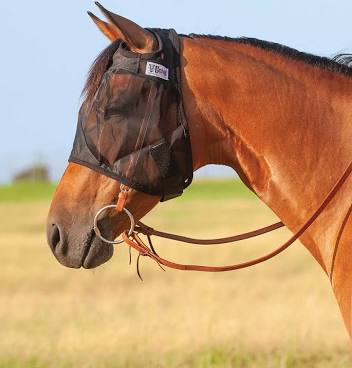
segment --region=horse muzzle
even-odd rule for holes
[[[88,269],[97,267],[109,260],[113,254],[113,246],[104,242],[98,237],[96,235],[91,226],[71,225],[68,232],[65,226],[57,221],[53,221],[49,218],[47,226],[47,241],[56,259],[64,266],[72,268],[78,268],[82,267]],[[104,235],[108,236],[104,229]]]

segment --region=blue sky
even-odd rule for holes
[[[98,13],[93,1],[80,0],[68,1],[18,1],[14,0],[1,3],[2,19],[0,23],[1,45],[0,65],[1,69],[0,88],[1,113],[0,182],[9,180],[16,171],[36,161],[41,161],[50,165],[53,177],[58,178],[65,166],[72,144],[80,101],[80,94],[89,67],[94,58],[108,43],[87,16],[86,9]],[[352,51],[352,35],[351,24],[352,0],[332,1],[328,0],[314,1],[300,0],[285,2],[277,0],[228,1],[180,0],[174,1],[100,0],[105,7],[146,27],[174,28],[180,33],[201,33],[234,36],[248,36],[281,43],[305,51],[320,55],[331,56],[338,52]]]

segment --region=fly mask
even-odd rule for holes
[[[184,188],[191,184],[193,176],[192,157],[190,139],[183,106],[180,73],[180,39],[174,30],[149,29],[158,42],[158,50],[152,53],[142,54],[129,51],[125,43],[121,42],[113,56],[111,65],[105,73],[98,89],[92,101],[85,101],[80,109],[76,135],[69,161],[86,166],[136,190],[158,196],[164,201],[181,195]]]

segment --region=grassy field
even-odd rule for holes
[[[206,181],[198,181],[187,189],[185,193],[179,200],[185,200],[187,201],[195,199],[205,200],[214,199],[225,199],[234,197],[241,198],[254,198],[254,196],[239,180],[215,180],[217,181],[208,180]],[[46,200],[50,201],[54,192],[56,185],[54,184],[29,182],[20,182],[18,183],[0,186],[0,203],[27,202],[33,202]],[[214,190],[219,187],[222,190]]]
[[[143,283],[137,278],[134,265],[128,267],[128,254],[126,248],[118,247],[112,260],[96,270],[71,270],[60,266],[51,254],[45,239],[45,219],[54,186],[21,185],[0,188],[0,249],[1,253],[0,282],[0,367],[13,368],[75,367],[120,368],[148,367],[173,368],[299,368],[352,368],[351,346],[327,279],[308,252],[298,243],[277,258],[257,267],[232,273],[214,274],[189,273],[169,270],[164,273],[147,260],[142,263]],[[235,181],[194,183],[182,198],[161,204],[145,218],[145,222],[167,230],[200,237],[223,236],[251,229],[275,221],[274,215],[239,183]],[[235,245],[218,246],[201,249],[159,241],[157,247],[162,255],[181,262],[198,262],[214,264],[231,263],[264,253],[290,235],[285,229]]]

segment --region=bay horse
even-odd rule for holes
[[[194,170],[209,164],[221,164],[233,168],[244,182],[281,220],[293,233],[318,206],[324,196],[334,185],[352,158],[352,69],[347,66],[343,57],[338,61],[306,54],[278,44],[247,38],[192,35],[180,37],[181,47],[180,58],[183,101],[189,129]],[[120,190],[119,181],[79,164],[70,161],[58,186],[51,205],[47,225],[48,242],[57,260],[65,266],[91,268],[98,266],[110,259],[113,253],[113,246],[103,242],[92,230],[94,216],[100,208],[117,200]],[[329,277],[347,329],[352,334],[352,271],[351,241],[352,237],[351,201],[352,195],[351,179],[345,184],[317,219],[300,238],[302,242]],[[116,50],[118,40],[122,40],[130,52],[141,55],[153,52],[158,48],[155,39],[150,32],[131,21],[109,11],[97,4],[107,17],[107,23],[89,13],[96,25],[111,42],[110,46],[102,52],[93,65],[84,92],[88,101],[95,95]],[[161,197],[132,189],[127,201],[127,206],[137,221],[157,205]],[[113,239],[129,227],[128,217],[113,211],[105,214],[101,220],[101,228],[106,238]],[[128,85],[126,77],[120,87],[121,92]]]

